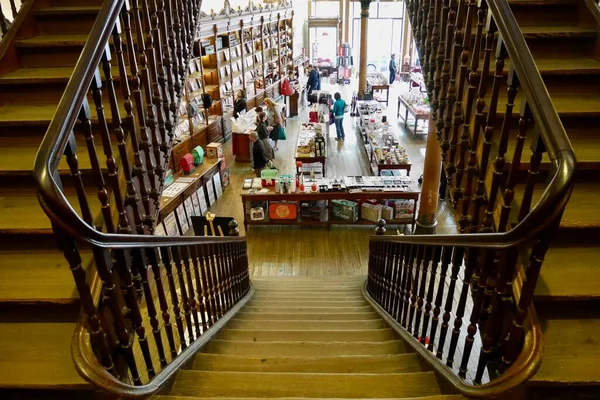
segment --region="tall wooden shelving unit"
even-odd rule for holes
[[[251,6],[242,11],[225,10],[212,15],[202,14],[191,56],[178,125],[179,138],[173,149],[171,166],[176,173],[180,158],[197,146],[205,148],[208,143],[228,141],[232,134],[232,125],[234,94],[238,89],[245,89],[247,93],[247,105],[249,109],[261,105],[266,97],[276,98],[280,95],[282,78],[288,75],[289,66],[292,62],[293,36],[293,12],[290,3],[263,7]],[[212,105],[204,110],[202,98],[205,93],[212,97]],[[187,112],[192,106],[199,111],[195,116]]]

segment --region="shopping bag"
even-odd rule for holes
[[[284,127],[282,126],[280,126],[278,132],[278,137],[277,135],[278,140],[286,140],[286,136]]]

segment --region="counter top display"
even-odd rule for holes
[[[243,162],[250,163],[252,160],[251,142],[249,136],[251,132],[256,130],[256,118],[257,114],[254,108],[242,114],[232,123],[232,152],[237,162]]]
[[[389,98],[389,84],[388,80],[384,74],[380,72],[373,72],[367,74],[367,83],[372,87],[373,92],[378,91],[385,91],[385,100],[381,99],[377,99],[376,101],[384,103],[388,106]],[[375,93],[373,93],[374,99],[375,97]]]
[[[326,160],[327,156],[326,143],[326,139],[323,135],[323,129],[325,124],[319,123],[302,123],[299,128],[295,157],[298,168],[305,164],[311,164],[318,163],[322,165],[321,175],[325,177]],[[316,171],[317,175],[320,171]]]
[[[425,93],[414,91],[409,91],[411,92],[401,94],[398,98],[398,110],[397,117],[402,118],[405,128],[413,135],[413,139],[418,135],[426,135],[428,130],[428,122],[430,114],[430,108],[426,101],[427,97]]]
[[[287,193],[277,193],[274,187],[259,188],[260,183],[241,195],[244,211],[244,223],[247,230],[250,225],[319,225],[328,227],[338,224],[374,224],[383,217],[389,224],[415,224],[415,210],[420,192],[418,186],[410,178],[396,177],[354,176],[356,177],[308,179],[304,181],[305,192],[293,191]]]

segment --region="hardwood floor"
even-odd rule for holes
[[[230,184],[225,190],[222,198],[211,208],[211,212],[221,216],[232,216],[239,222],[241,234],[247,236],[249,250],[251,274],[255,276],[287,276],[310,275],[316,276],[335,275],[366,275],[368,266],[368,249],[369,237],[374,233],[374,226],[335,226],[329,231],[321,227],[263,226],[254,226],[245,232],[243,226],[243,213],[240,198],[243,179],[254,175],[249,163],[236,163],[231,151],[231,142],[224,144],[230,175]],[[348,114],[344,119],[346,139],[342,144],[335,141],[335,129],[332,125],[328,145],[327,176],[372,175],[362,141],[357,132],[353,119]],[[279,142],[279,149],[276,153],[276,165],[280,171],[293,171],[295,167],[294,153],[299,123],[307,120],[307,109],[304,109],[299,117],[287,119],[287,140]],[[422,174],[425,151],[425,138],[414,140],[397,124],[391,123],[399,134],[402,145],[406,148],[412,163],[411,177],[416,180]],[[437,234],[451,234],[457,232],[451,209],[441,201],[438,220]],[[390,95],[390,106],[387,111],[389,120],[396,121],[396,99],[401,90],[407,87],[397,83],[392,89]],[[353,86],[335,87],[325,84],[323,90],[338,91],[350,102]],[[394,229],[389,229],[388,234],[399,233]],[[408,225],[402,233],[410,234]]]

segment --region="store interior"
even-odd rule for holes
[[[251,275],[320,275],[367,274],[368,254],[363,248],[381,220],[385,220],[388,234],[408,235],[414,233],[420,209],[421,186],[426,154],[429,107],[413,39],[404,24],[406,13],[403,2],[371,2],[366,51],[366,88],[360,89],[360,2],[349,2],[347,28],[341,22],[339,1],[307,1],[306,15],[281,5],[258,24],[242,17],[241,28],[231,28],[230,24],[208,26],[200,33],[190,65],[186,102],[180,109],[180,128],[176,130],[171,173],[173,182],[162,195],[161,215],[156,234],[183,235],[227,235],[228,224],[232,219],[237,222],[240,235],[246,236],[252,261]],[[256,130],[256,107],[267,108],[264,100],[269,98],[275,102],[285,131],[285,140],[258,139],[261,148],[277,146],[271,165],[256,173],[251,133]],[[457,233],[450,206],[440,199],[437,209],[436,233]],[[331,113],[336,92],[346,104],[342,120],[345,139],[338,141]],[[245,90],[246,110],[232,117],[241,89]],[[314,89],[309,64],[319,71],[319,90]],[[391,83],[389,68],[391,54],[395,54],[396,72]],[[261,8],[239,12],[259,15]],[[211,102],[206,102],[206,93],[210,94]],[[343,42],[345,30],[349,41]]]

